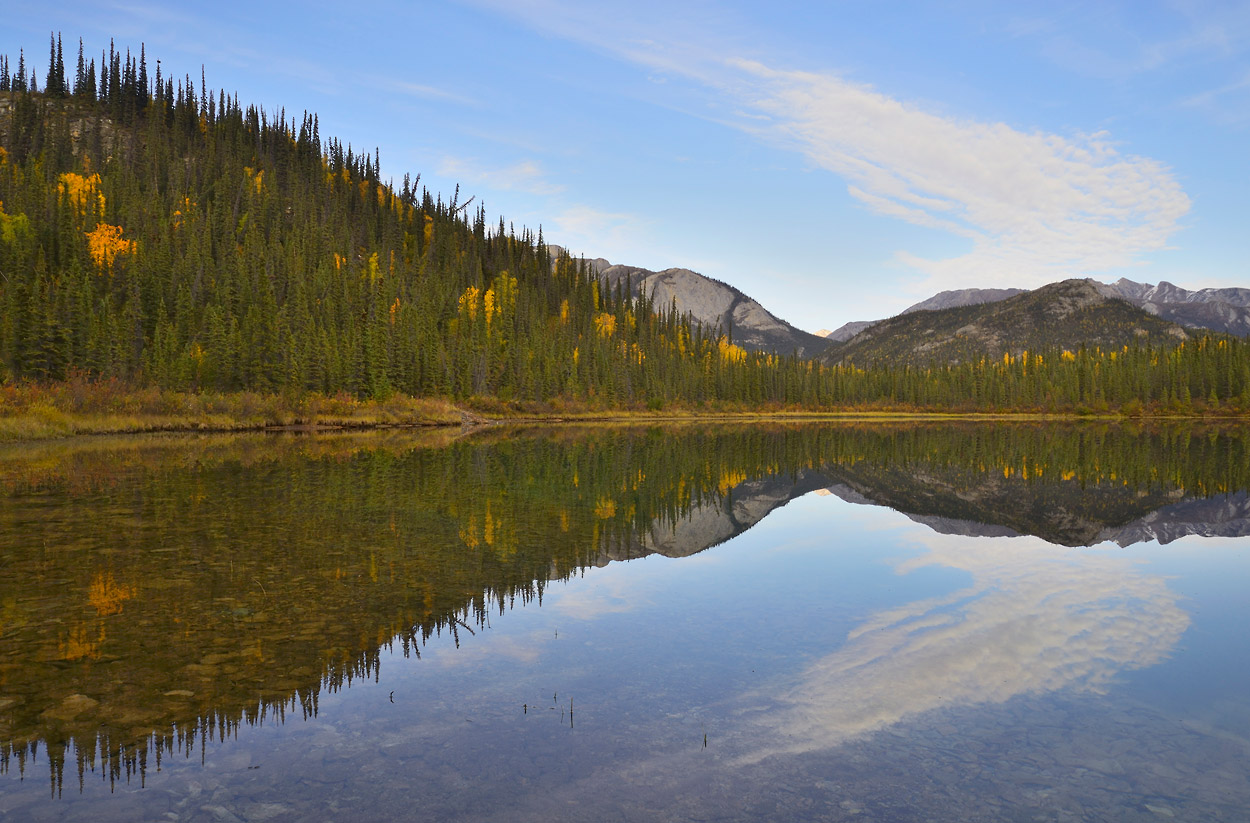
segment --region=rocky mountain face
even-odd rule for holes
[[[836,329],[821,336],[832,342],[844,342],[880,321],[851,321]]]
[[[1188,290],[1163,281],[1156,285],[1141,283],[1122,278],[1110,284],[1093,281],[1105,296],[1122,299],[1161,319],[1192,329],[1204,329],[1241,336],[1250,336],[1250,288],[1235,288]],[[942,292],[902,310],[901,314],[997,302],[1024,293],[1024,289],[1011,288],[997,289],[980,289],[972,288]],[[883,321],[852,321],[823,336],[832,341],[845,342],[864,330]]]
[[[1250,336],[1250,289],[1236,288],[1188,290],[1164,281],[1157,285],[1143,284],[1122,278],[1111,285],[1106,283],[1104,293],[1122,298],[1151,314],[1189,328],[1210,330],[1242,336]]]
[[[969,289],[942,291],[903,310],[900,314],[906,314],[918,311],[936,310],[995,302],[1020,294],[1027,290],[1014,288],[996,289]],[[821,335],[832,341],[843,342],[881,321],[851,321],[831,332]]]
[[[776,317],[755,300],[732,286],[684,268],[672,268],[657,272],[630,266],[613,265],[600,270],[599,275],[611,287],[628,282],[635,294],[649,294],[658,310],[675,304],[679,312],[689,314],[708,329],[718,327],[731,333],[733,342],[749,350],[774,352],[781,354],[796,352],[801,356],[813,356],[827,345],[825,340],[799,329]]]
[[[1132,341],[1175,342],[1189,337],[1183,328],[1107,294],[1105,287],[1090,280],[1067,280],[993,302],[910,312],[874,324],[845,342],[832,346],[823,356],[828,363],[848,362],[863,366],[875,363],[922,366],[932,363],[958,363],[982,357],[1078,345],[1118,348]]]
[[[685,268],[669,268],[659,272],[626,265],[614,265],[602,257],[587,261],[609,288],[627,284],[634,295],[649,294],[658,310],[664,310],[674,303],[680,313],[687,313],[709,330],[718,327],[732,334],[733,342],[749,350],[788,354],[795,351],[801,356],[812,357],[829,345],[823,338],[797,328],[775,316],[754,299],[734,287]]]
[[[904,310],[902,314],[912,313],[917,311],[936,310],[997,302],[1023,293],[1028,290],[1018,288],[988,289],[969,288],[965,289],[943,291]]]

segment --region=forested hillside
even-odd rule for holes
[[[612,407],[702,403],[783,404],[822,409],[849,403],[939,408],[1093,408],[1130,404],[1250,406],[1250,351],[1242,341],[1145,342],[1112,352],[1075,340],[1043,350],[950,365],[882,363],[871,370],[746,351],[724,334],[630,292],[629,282],[606,288],[586,263],[563,256],[553,260],[540,231],[516,230],[455,193],[444,199],[406,175],[399,185],[380,177],[381,158],[322,135],[316,114],[266,111],[196,80],[150,72],[145,54],[109,52],[65,65],[59,38],[53,39],[42,84],[26,68],[25,56],[0,59],[0,385],[99,378],[186,391],[315,392],[381,398],[394,395],[545,401],[560,398]]]
[[[618,290],[604,290],[586,266],[567,258],[551,260],[539,234],[487,222],[484,210],[434,196],[407,176],[400,187],[379,179],[379,158],[321,138],[317,116],[267,112],[185,78],[149,77],[145,58],[105,54],[98,80],[94,60],[80,64],[72,88],[55,62],[42,92],[33,92],[23,70],[4,74],[0,92],[0,193],[3,240],[0,244],[0,362],[8,378],[60,379],[76,370],[187,389],[305,389],[382,396],[396,390],[417,395],[526,397],[601,395],[618,401],[684,395],[719,397],[730,391],[722,366],[747,367],[747,355],[724,339]]]

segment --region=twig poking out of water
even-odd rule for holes
[[[267,592],[262,584],[257,578],[253,578],[254,580],[261,589],[263,594],[267,596]]]

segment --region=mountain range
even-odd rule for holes
[[[970,304],[941,309],[912,311],[875,323],[844,342],[834,342],[822,357],[827,361],[867,366],[873,364],[922,366],[932,363],[961,363],[987,356],[996,358],[1005,353],[1086,347],[1116,350],[1131,342],[1172,344],[1189,338],[1189,334],[1179,325],[1146,312],[1124,300],[1108,296],[1104,288],[1090,280],[1067,280],[992,302]]]
[[[1090,280],[1104,296],[1124,300],[1148,313],[1190,329],[1205,329],[1242,336],[1250,336],[1250,288],[1235,288],[1188,290],[1163,281],[1156,285],[1141,283],[1122,278],[1110,284]],[[903,310],[901,314],[999,302],[1021,294],[1027,290],[1016,288],[990,289],[967,289],[943,291]],[[883,320],[870,321],[851,321],[822,336],[834,342],[844,342]]]
[[[1057,346],[1076,348],[1081,345],[1119,348],[1131,339],[1171,342],[1187,339],[1186,329],[1201,329],[1250,337],[1250,288],[1186,290],[1165,281],[1155,285],[1122,279],[1110,284],[1087,279],[1062,281],[1030,291],[1022,288],[973,288],[943,291],[910,306],[891,319],[849,322],[832,331],[807,332],[777,317],[756,300],[735,287],[686,268],[677,267],[656,271],[595,258],[586,262],[608,288],[628,287],[633,296],[648,295],[660,311],[671,305],[709,330],[719,328],[745,349],[820,358],[829,361],[921,363],[935,361],[958,362],[969,357]]]

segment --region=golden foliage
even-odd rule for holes
[[[466,288],[458,299],[458,310],[461,315],[467,315],[468,319],[472,321],[476,318],[479,306],[481,302],[481,289],[475,286],[471,286]]]
[[[89,586],[88,595],[89,602],[97,611],[100,616],[122,613],[124,601],[133,598],[136,593],[136,587],[117,583],[112,573],[105,574],[97,573]]]
[[[733,488],[746,480],[746,476],[745,472],[735,469],[721,471],[718,483],[718,491],[722,496],[726,494]]]
[[[493,317],[497,314],[496,298],[494,289],[488,289],[485,293],[483,299],[485,319],[488,327],[491,325]]]
[[[616,512],[616,505],[613,499],[602,497],[597,500],[594,510],[594,515],[600,519],[609,519],[615,516]]]
[[[181,208],[175,210],[172,215],[172,221],[175,229],[179,228],[183,225],[186,216],[190,214],[197,204],[188,197],[184,197]]]
[[[58,641],[58,653],[61,659],[65,660],[94,659],[99,657],[99,648],[103,643],[105,636],[103,624],[99,628],[97,637],[93,639],[88,636],[86,625],[79,625],[72,630],[66,638]]]
[[[122,227],[100,222],[93,231],[86,233],[91,256],[96,265],[102,272],[111,268],[116,258],[120,255],[134,253],[136,249],[136,242],[122,238]]]
[[[489,329],[495,317],[502,318],[514,311],[516,301],[517,279],[513,277],[505,270],[500,272],[492,282],[492,287],[486,291],[483,298],[486,323]]]
[[[723,363],[743,363],[746,358],[746,351],[741,347],[734,344],[730,343],[726,337],[722,335],[718,340],[717,347],[720,358]]]
[[[471,549],[477,548],[481,542],[477,536],[478,532],[476,519],[476,515],[470,515],[468,522],[459,531],[459,537],[466,546]]]
[[[599,314],[594,317],[594,326],[599,336],[606,338],[614,336],[616,328],[616,319],[614,315],[605,312]]]
[[[263,183],[264,169],[258,169],[254,170],[251,166],[244,167],[245,175],[250,186],[256,194],[260,194],[263,189]]]
[[[80,175],[72,172],[67,172],[59,176],[59,188],[63,196],[67,198],[76,215],[81,220],[87,215],[89,210],[94,214],[102,215],[105,207],[105,197],[99,190],[100,180],[99,174],[93,174],[89,176]]]

